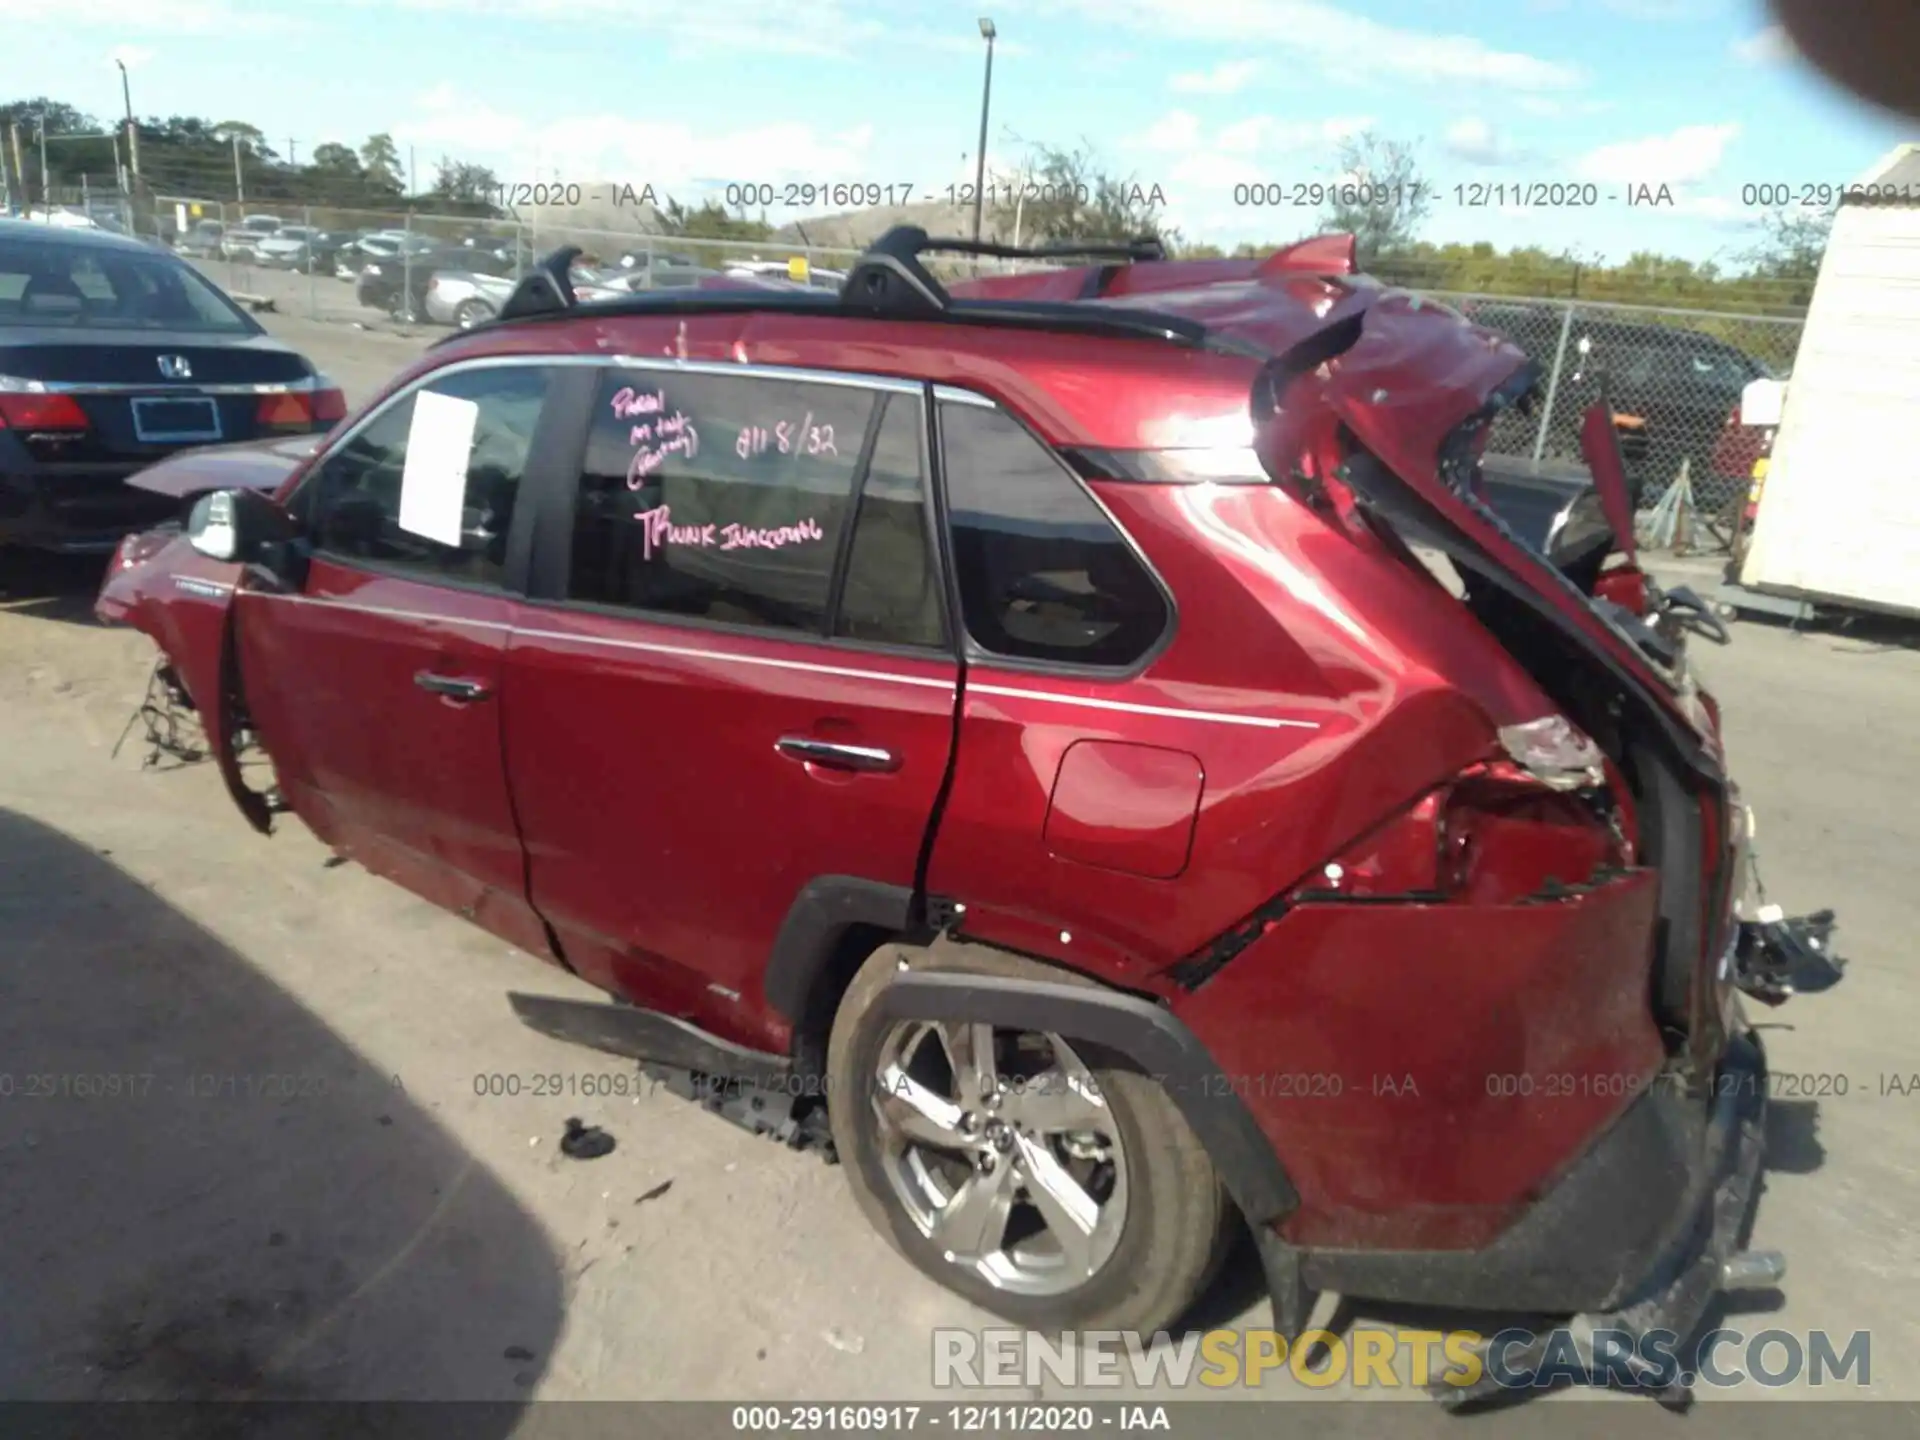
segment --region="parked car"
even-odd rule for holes
[[[1836,980],[1827,923],[1750,910],[1750,819],[1724,764],[1717,710],[1687,666],[1683,605],[1633,571],[1630,523],[1606,594],[1515,539],[1471,498],[1487,415],[1541,387],[1523,352],[1454,314],[1353,275],[1353,237],[1320,237],[1261,260],[1093,264],[942,286],[920,257],[939,243],[905,227],[881,238],[839,294],[742,283],[580,304],[547,275],[523,280],[509,318],[434,346],[307,457],[263,447],[214,469],[192,456],[154,467],[142,485],[204,496],[185,535],[128,541],[101,592],[97,613],[154,636],[198,712],[231,794],[256,829],[288,809],[329,845],[626,1003],[515,995],[530,1024],[643,1060],[742,1125],[833,1152],[877,1232],[927,1274],[1023,1327],[1142,1331],[1174,1326],[1249,1224],[1282,1334],[1301,1336],[1318,1292],[1487,1312],[1583,1316],[1581,1332],[1690,1333],[1720,1288],[1772,1285],[1779,1257],[1743,1249],[1762,1170],[1768,1084],[1763,1046],[1740,1006]],[[1587,449],[1612,515],[1626,480],[1610,440]],[[258,737],[278,783],[269,796],[237,764],[235,736]],[[1439,548],[1468,593],[1443,587],[1405,541]]]
[[[93,218],[84,212],[66,207],[56,206],[50,208],[29,209],[23,214],[24,221],[54,228],[89,230],[101,228]]]
[[[723,267],[725,274],[756,278],[791,279],[788,261],[755,261],[731,262]],[[839,289],[844,283],[847,272],[826,268],[810,268],[806,278],[802,283],[822,288]]]
[[[423,299],[424,316],[431,322],[466,329],[495,318],[520,278],[458,271],[435,271],[428,281]],[[613,298],[623,292],[601,283],[597,273],[576,267],[571,272],[574,294],[580,300]]]
[[[73,551],[110,551],[124,535],[171,515],[179,505],[125,485],[125,477],[188,446],[324,431],[345,411],[341,394],[305,357],[272,337],[192,267],[152,245],[98,231],[0,220],[0,544]]]
[[[253,242],[254,256],[258,263],[271,268],[292,269],[301,268],[305,264],[311,242],[321,233],[314,227],[303,225],[285,225]]]
[[[257,248],[260,242],[276,233],[282,225],[278,218],[268,215],[249,215],[241,218],[237,223],[225,231],[220,241],[220,253],[225,259],[251,261],[257,259]]]
[[[317,233],[309,243],[312,273],[329,275],[336,278],[351,279],[356,277],[362,262],[357,251],[358,234],[351,231],[323,231]],[[299,268],[307,268],[304,260]]]
[[[423,299],[425,317],[434,323],[466,329],[495,317],[518,282],[513,278],[480,275],[462,271],[441,271],[431,275]]]
[[[419,247],[403,244],[394,256],[373,258],[364,263],[356,280],[356,299],[361,305],[387,313],[407,323],[417,322],[426,315],[426,293],[436,272],[469,272],[476,262],[476,252],[459,247]]]
[[[221,253],[221,243],[225,228],[222,222],[204,219],[195,222],[177,238],[174,247],[179,254],[195,258],[211,258]]]
[[[623,252],[608,269],[643,270],[654,264],[685,269],[699,267],[699,262],[693,257],[683,253],[664,251],[639,250]]]
[[[1690,329],[1615,321],[1598,312],[1576,312],[1575,322],[1567,331],[1562,377],[1548,436],[1548,452],[1563,459],[1578,456],[1578,416],[1597,396],[1603,379],[1610,396],[1637,493],[1651,489],[1648,502],[1673,479],[1685,460],[1699,500],[1724,500],[1746,488],[1744,475],[1726,485],[1726,496],[1717,495],[1715,453],[1747,383],[1772,373],[1765,362],[1714,336]],[[1512,338],[1537,362],[1550,367],[1560,346],[1563,312],[1548,307],[1481,301],[1464,307],[1470,318]]]
[[[712,268],[694,265],[684,266],[659,263],[650,267],[631,269],[607,269],[594,272],[592,284],[605,293],[601,298],[618,295],[645,293],[650,290],[692,287],[722,276],[726,273]]]

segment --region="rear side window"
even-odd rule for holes
[[[974,642],[991,653],[1017,659],[1119,667],[1135,663],[1156,645],[1170,621],[1164,594],[1105,513],[1056,457],[1015,420],[995,408],[949,402],[941,405],[943,459],[956,573],[965,625]]]
[[[597,400],[577,502],[568,591],[571,600],[661,614],[773,629],[825,633],[837,554],[851,517],[854,483],[866,434],[883,395],[857,387],[763,378],[681,374],[609,369]]]
[[[492,587],[503,586],[508,532],[552,372],[544,367],[475,368],[438,377],[399,399],[333,452],[302,485],[293,506],[316,550],[351,563],[366,562],[416,578]],[[471,418],[471,441],[466,445],[465,488],[455,515],[449,493],[444,516],[428,517],[402,499],[410,448],[432,444],[428,425],[415,429],[416,412],[423,393],[441,398],[427,403],[457,421]]]

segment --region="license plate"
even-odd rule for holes
[[[131,401],[135,435],[143,443],[180,443],[217,441],[223,438],[216,402],[210,398],[144,398]]]

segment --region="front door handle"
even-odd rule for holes
[[[900,759],[890,751],[879,747],[833,742],[806,736],[787,736],[776,742],[776,751],[794,760],[840,770],[864,772],[893,772],[900,767]]]
[[[423,690],[463,702],[469,702],[487,698],[491,693],[490,687],[479,681],[467,678],[442,675],[424,670],[416,673],[414,680],[416,685]]]

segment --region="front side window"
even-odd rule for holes
[[[942,444],[956,577],[967,631],[982,649],[1014,659],[1123,667],[1139,660],[1158,643],[1171,617],[1163,593],[1110,519],[1050,450],[1011,417],[996,409],[947,401],[941,405]]]
[[[596,403],[576,505],[567,598],[592,604],[761,628],[825,633],[837,556],[849,517],[860,456],[882,395],[860,387],[781,379],[615,369],[608,369]]]
[[[299,489],[292,506],[315,551],[344,561],[406,571],[418,578],[492,587],[504,586],[508,532],[552,372],[532,365],[462,370],[431,380],[394,403],[327,456]]]

